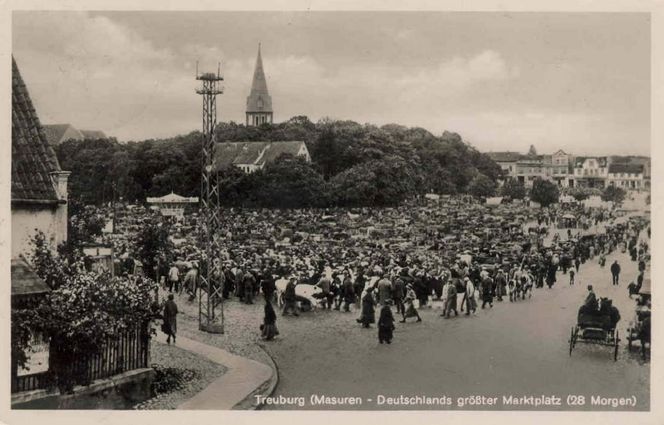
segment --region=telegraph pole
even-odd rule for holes
[[[202,83],[195,92],[203,97],[202,122],[203,122],[202,151],[201,192],[202,215],[200,225],[203,229],[203,237],[205,248],[207,267],[200,275],[201,279],[201,286],[199,290],[199,329],[211,333],[224,333],[224,319],[222,289],[223,282],[221,266],[219,234],[221,225],[220,218],[219,188],[217,174],[214,165],[214,135],[217,117],[216,106],[216,95],[224,93],[221,86],[220,63],[217,73],[208,73],[198,74],[198,63],[196,69],[196,79]]]

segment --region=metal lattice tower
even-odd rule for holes
[[[202,116],[203,128],[201,185],[202,220],[199,224],[202,230],[207,262],[206,270],[202,270],[199,294],[199,329],[211,333],[224,333],[224,319],[222,289],[223,281],[223,273],[221,266],[219,233],[221,229],[218,176],[214,166],[214,135],[217,117],[216,104],[216,95],[224,93],[220,83],[223,79],[220,75],[220,64],[217,73],[207,73],[199,74],[197,65],[196,78],[202,85],[195,92],[203,96],[203,107]]]

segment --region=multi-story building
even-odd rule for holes
[[[627,190],[641,190],[645,188],[644,179],[644,165],[640,164],[622,163],[615,163],[609,165],[607,182],[608,180],[608,185],[615,186]]]
[[[576,157],[574,164],[574,179],[576,187],[591,188],[597,188],[602,189],[606,187],[607,183],[609,167],[609,157]]]
[[[551,155],[522,154],[515,152],[489,152],[488,154],[505,172],[505,176],[516,180],[522,183],[528,188],[532,187],[534,181],[538,178],[552,181],[562,187],[573,185],[573,180],[570,170],[570,166],[571,156],[561,150]]]

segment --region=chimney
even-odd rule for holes
[[[55,171],[50,173],[53,182],[55,186],[57,196],[60,201],[67,201],[68,197],[68,179],[71,173],[72,172],[66,171]]]

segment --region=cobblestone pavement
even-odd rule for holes
[[[234,354],[242,356],[270,365],[270,359],[263,349],[257,344],[261,341],[259,328],[263,318],[263,303],[259,298],[254,305],[245,305],[233,300],[224,303],[225,329],[225,334],[211,334],[198,330],[198,300],[189,301],[187,294],[175,295],[175,300],[181,314],[178,315],[178,334],[206,344],[225,349]],[[163,333],[159,332],[158,339],[165,342],[166,337]],[[168,293],[160,290],[160,300]]]
[[[202,356],[195,354],[172,345],[167,345],[153,339],[151,343],[151,363],[162,368],[174,368],[182,372],[183,378],[181,383],[182,387],[166,393],[161,394],[137,405],[133,408],[143,410],[174,409],[184,401],[190,398],[205,388],[213,381],[223,375],[226,370],[223,366],[208,360]]]

